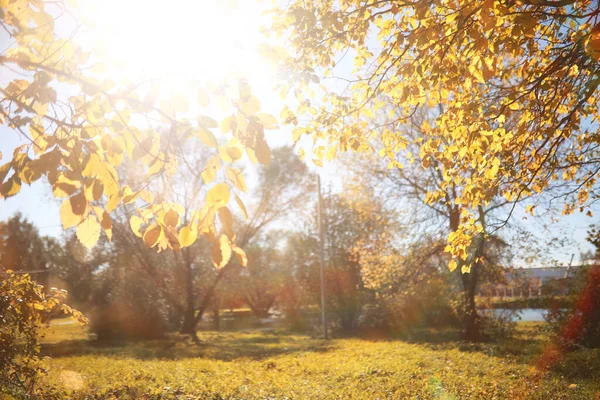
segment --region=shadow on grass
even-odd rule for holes
[[[542,352],[546,343],[539,335],[539,326],[527,325],[529,326],[519,326],[511,337],[500,339],[477,342],[469,342],[462,339],[459,330],[451,328],[439,329],[414,329],[392,337],[379,335],[375,333],[365,335],[360,338],[369,341],[396,341],[419,345],[428,350],[444,352],[454,350],[469,353],[479,353],[494,357],[503,358],[522,364],[533,364]]]
[[[204,332],[198,335],[202,342],[199,346],[193,343],[188,337],[176,334],[169,334],[164,339],[141,341],[124,340],[118,341],[101,341],[90,339],[68,340],[55,343],[49,343],[42,346],[43,355],[53,357],[66,357],[92,355],[142,359],[164,359],[175,360],[189,358],[203,358],[226,361],[241,359],[259,360],[283,354],[325,352],[330,350],[334,347],[334,343],[312,338],[306,336],[280,332],[268,333],[263,332],[233,333]]]

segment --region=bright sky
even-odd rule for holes
[[[193,78],[205,81],[218,80],[223,76],[248,79],[256,96],[261,100],[264,111],[278,116],[282,101],[272,89],[275,71],[273,65],[259,55],[258,48],[266,40],[259,31],[266,21],[260,12],[269,4],[247,0],[172,0],[168,2],[145,0],[80,0],[80,14],[94,27],[81,33],[81,40],[103,58],[108,59],[106,75],[137,82],[158,78],[168,83],[168,88],[174,91],[185,91],[186,83]],[[61,236],[62,231],[58,210],[59,203],[52,198],[48,183],[37,182],[31,187],[24,185],[19,196],[0,202],[0,220],[5,219],[19,211],[37,225],[43,235]],[[593,220],[580,214],[564,218],[552,228],[552,232],[562,232],[576,243],[554,252],[553,256],[562,262],[567,262],[574,252],[577,260],[581,250],[592,249],[585,241],[586,230]],[[0,127],[0,151],[8,156],[14,148],[25,142],[7,127]],[[267,139],[271,147],[291,144],[290,130],[267,131]],[[335,166],[328,165],[320,170],[324,183],[331,182],[339,188],[339,179],[335,175]],[[541,223],[530,219],[526,223],[534,233],[542,231],[535,225]],[[5,50],[7,37],[0,34],[0,50]],[[0,76],[0,82],[5,81],[10,76]],[[518,211],[515,218],[521,218],[524,214]]]

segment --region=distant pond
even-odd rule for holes
[[[525,309],[521,309],[514,313],[513,319],[517,321],[532,322],[541,322],[545,321],[544,316],[548,310],[541,308],[527,308]],[[493,309],[481,310],[484,312],[492,312],[498,315],[505,315],[514,310],[500,308],[498,309]]]

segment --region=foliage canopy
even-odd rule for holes
[[[286,38],[294,52],[287,62],[292,74],[283,91],[294,89],[299,106],[283,110],[282,119],[295,126],[294,138],[309,136],[314,139],[313,152],[315,159],[333,158],[339,150],[373,151],[372,141],[376,137],[383,145],[378,154],[389,161],[389,168],[403,168],[396,155],[404,151],[411,139],[401,132],[398,126],[414,123],[412,117],[420,108],[428,108],[436,113],[434,122],[420,121],[418,126],[426,135],[417,142],[423,167],[427,168],[435,162],[443,166],[440,189],[427,192],[427,202],[457,205],[461,211],[460,223],[450,234],[449,251],[458,259],[467,259],[470,239],[483,228],[475,215],[478,206],[498,196],[512,202],[546,191],[553,183],[565,184],[567,200],[564,212],[569,213],[588,203],[598,170],[598,63],[600,51],[599,4],[586,0],[560,0],[476,1],[449,0],[421,1],[322,0],[304,1],[296,0],[274,10],[275,20],[270,30]],[[353,70],[348,73],[348,59],[353,59]],[[445,195],[450,192],[454,194],[452,201]]]

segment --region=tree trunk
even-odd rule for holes
[[[481,322],[476,308],[475,295],[479,274],[479,262],[474,260],[482,253],[484,240],[482,238],[475,252],[474,257],[471,257],[471,270],[463,273],[462,268],[467,263],[459,259],[456,270],[459,275],[462,286],[464,306],[462,319],[463,323],[463,339],[470,341],[478,341],[482,339]],[[450,229],[453,233],[458,230],[460,222],[460,213],[461,211],[459,207],[454,206],[449,209]],[[484,215],[480,206],[480,218],[483,219]],[[482,220],[483,226],[485,230],[484,220]]]
[[[181,334],[192,334],[195,330],[196,325],[195,316],[195,312],[193,308],[188,308],[184,314],[184,318],[180,331]]]
[[[186,286],[186,308],[182,325],[180,332],[182,334],[186,334],[190,335],[193,341],[197,343],[200,340],[197,338],[196,331],[197,321],[195,317],[194,301],[195,297],[192,269],[191,263],[189,257],[189,251],[184,250],[183,259],[185,272]]]
[[[481,325],[479,316],[477,312],[475,300],[475,291],[471,276],[463,280],[468,282],[464,292],[465,296],[465,307],[463,320],[464,326],[464,339],[470,341],[480,341],[482,338]],[[475,269],[475,266],[471,267]]]
[[[213,311],[213,318],[214,328],[216,331],[220,331],[220,309],[221,303],[219,298],[215,298],[212,303],[214,304],[212,305]]]

